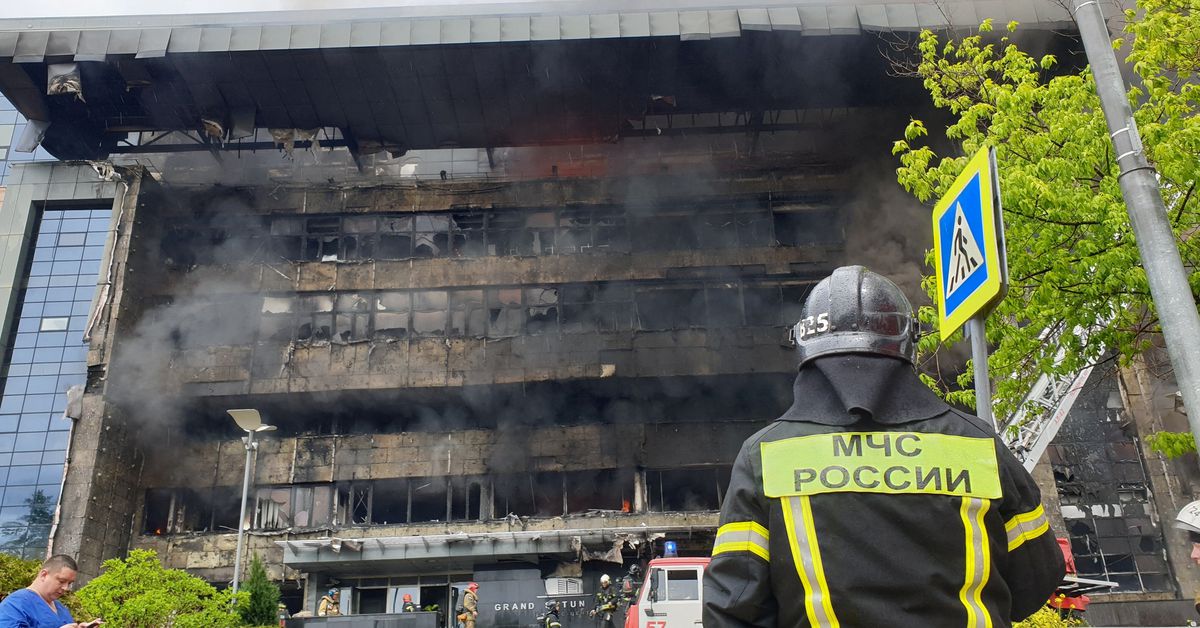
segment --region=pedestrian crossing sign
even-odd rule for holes
[[[983,148],[973,157],[947,193],[936,205],[933,214],[933,227],[941,338],[945,340],[974,315],[982,315],[1001,298],[1007,286],[1007,273],[1003,235],[1003,227],[994,154],[991,148]]]

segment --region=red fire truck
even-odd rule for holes
[[[650,560],[641,589],[635,601],[627,610],[624,628],[699,628],[702,621],[702,574],[711,559],[707,557],[676,557]]]

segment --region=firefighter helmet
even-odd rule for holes
[[[1192,542],[1200,542],[1200,500],[1188,503],[1181,509],[1176,518],[1175,526],[1186,531],[1189,537]]]
[[[819,356],[844,353],[868,353],[896,357],[913,364],[918,326],[910,303],[900,288],[890,280],[861,266],[845,266],[834,270],[832,274],[818,283],[809,294],[801,311],[801,317],[793,329],[801,365]]]
[[[600,578],[600,584],[603,585],[608,585],[611,581],[609,576],[607,574],[603,574]]]

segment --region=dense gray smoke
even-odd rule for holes
[[[135,230],[152,223],[163,228],[160,238],[138,236],[132,248],[126,298],[139,300],[131,309],[138,319],[131,327],[122,329],[109,370],[109,398],[125,408],[134,421],[145,426],[178,426],[191,401],[181,388],[183,351],[200,351],[223,346],[249,346],[254,342],[261,301],[252,278],[227,271],[221,260],[245,259],[247,242],[257,235],[247,228],[255,223],[243,220],[250,206],[244,196],[220,188],[195,195],[184,190],[168,189],[162,192],[173,200],[164,207],[145,207]],[[214,360],[200,368],[218,369],[227,366]],[[172,233],[169,229],[182,223],[193,229]],[[174,217],[167,219],[155,210]],[[224,234],[215,241],[212,234]]]
[[[484,279],[475,294],[470,287],[413,298],[413,328],[381,334],[383,301],[375,306],[374,335],[341,338],[337,332],[321,334],[299,316],[275,339],[259,326],[273,299],[337,299],[340,291],[318,293],[262,292],[257,279],[238,275],[244,269],[284,275],[288,287],[300,267],[266,250],[273,236],[269,218],[258,218],[249,196],[226,187],[168,190],[140,217],[147,230],[140,263],[171,268],[134,268],[144,311],[123,338],[113,360],[111,396],[148,424],[175,425],[193,412],[191,395],[235,398],[249,393],[252,365],[304,345],[369,343],[370,349],[347,359],[358,361],[420,336],[486,338],[492,352],[518,346],[544,324],[551,331],[560,315],[565,334],[568,309],[583,326],[571,331],[665,331],[704,327],[706,309],[712,318],[746,269],[705,266],[670,282],[681,289],[639,294],[622,282],[600,283],[577,295],[557,285],[531,297],[532,285],[508,290]],[[875,111],[813,114],[811,130],[761,134],[711,134],[625,139],[614,144],[496,150],[497,169],[518,178],[570,181],[588,196],[575,201],[573,188],[542,185],[523,201],[535,207],[556,196],[568,208],[614,207],[620,210],[629,248],[651,254],[703,249],[714,251],[779,245],[841,245],[842,255],[827,265],[862,264],[893,278],[918,303],[922,256],[930,241],[929,211],[898,188],[887,149],[903,120],[877,121]],[[580,400],[556,395],[476,397],[460,391],[438,400],[416,401],[416,389],[362,392],[341,387],[324,393],[275,395],[269,401],[282,416],[312,413],[314,400],[337,416],[331,429],[353,433],[382,429],[440,431],[475,425],[485,416],[504,436],[487,464],[501,473],[526,467],[528,454],[520,445],[539,426],[560,421],[615,422],[654,401],[645,399]],[[830,204],[832,214],[804,213],[806,221],[772,224],[769,210],[762,224],[748,224],[724,210],[744,178],[775,180],[799,176],[814,173],[797,203]],[[785,293],[783,302],[761,299],[748,288],[730,326],[790,323],[772,310],[796,308],[804,293]],[[467,231],[466,217],[487,213],[490,221],[514,217],[513,233],[538,233],[541,218],[500,208],[446,213],[461,222],[461,242],[432,241],[433,249],[473,246],[480,233]],[[682,378],[663,384],[672,397],[702,403],[714,393]],[[474,184],[464,180],[442,190],[438,181],[405,183],[414,194],[469,194]],[[433,321],[448,307],[454,333],[435,324],[418,329],[423,298]],[[785,389],[762,403],[762,421],[791,402]],[[286,359],[273,373],[253,376],[325,378],[330,373],[293,373]],[[420,368],[453,368],[445,357],[422,356]],[[399,409],[389,427],[381,424],[381,404]],[[521,335],[492,334],[511,317]],[[471,250],[469,256],[512,255],[507,251]],[[623,255],[605,254],[603,264],[628,263]],[[589,230],[598,224],[596,214],[578,224]],[[784,198],[795,193],[784,183],[774,195]],[[514,240],[510,246],[529,247],[528,240]],[[338,268],[356,261],[338,259]],[[243,262],[264,259],[266,266]]]
[[[895,180],[893,163],[881,159],[855,166],[849,178],[855,182],[854,190],[845,207],[845,245],[843,263],[861,265],[890,278],[900,286],[915,306],[929,303],[929,298],[920,286],[922,275],[932,271],[924,265],[924,255],[932,246],[931,208],[922,204],[905,192]]]

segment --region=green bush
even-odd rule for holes
[[[40,565],[39,561],[22,559],[11,555],[0,553],[0,596],[6,596],[12,592],[28,586],[38,574]]]
[[[253,626],[277,622],[278,605],[280,597],[279,589],[268,577],[265,567],[256,553],[251,563],[249,576],[244,583],[242,589],[248,597],[248,601],[240,610],[241,616],[245,624]]]
[[[1044,607],[1033,615],[1020,622],[1013,625],[1013,628],[1070,628],[1080,626],[1086,626],[1087,624],[1081,620],[1075,619],[1062,619],[1057,610],[1048,607]]]
[[[181,570],[166,569],[161,566],[154,551],[134,550],[126,560],[113,559],[105,562],[102,574],[78,592],[84,611],[106,620],[108,628],[236,628],[242,625],[241,617],[234,606],[231,591],[219,591],[204,581]],[[245,605],[247,596],[239,591],[239,605]]]

